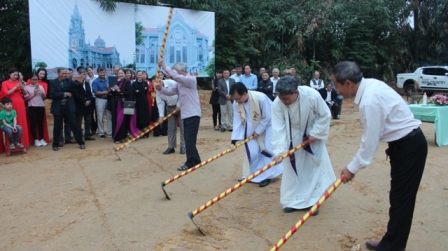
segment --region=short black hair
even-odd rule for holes
[[[12,103],[12,100],[10,98],[6,97],[4,97],[1,101],[2,104],[4,105],[8,103]]]
[[[86,69],[82,66],[78,66],[80,67],[77,67],[77,72],[78,72],[82,71],[80,70],[83,69],[85,73]]]
[[[105,68],[103,67],[98,67],[97,72],[105,71]]]
[[[246,86],[241,82],[238,82],[230,88],[229,94],[231,95],[235,94],[235,92],[239,94],[239,95],[243,95],[243,94],[248,92],[248,90]]]

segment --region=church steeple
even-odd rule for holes
[[[85,45],[85,35],[82,18],[80,14],[76,2],[75,5],[74,10],[71,16],[70,22],[69,35],[69,44],[71,49],[76,51],[77,48],[83,48]]]

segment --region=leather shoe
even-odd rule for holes
[[[175,152],[175,149],[173,148],[169,148],[167,149],[162,153],[165,154],[170,154]]]
[[[377,246],[378,247],[380,242],[374,241],[367,241],[366,243],[366,247],[370,250],[376,250]],[[405,249],[403,248],[401,249],[398,250],[400,251],[405,251]]]
[[[377,246],[378,248],[379,242],[375,241],[367,241],[366,243],[366,247],[370,250],[376,250]]]
[[[52,149],[54,150],[52,151],[58,151],[60,149],[56,146],[55,145]]]
[[[283,211],[286,213],[291,213],[298,210],[298,209],[293,208],[289,207],[285,207]]]
[[[259,187],[264,187],[270,184],[270,179],[266,179],[260,182],[259,183]]]
[[[81,144],[80,147],[80,149],[84,150],[86,147],[84,144]]]
[[[227,130],[225,128],[221,128],[220,130],[221,132],[225,132]]]
[[[95,138],[91,137],[85,137],[85,140],[88,141],[92,141],[97,140]]]
[[[73,140],[69,140],[71,141],[65,141],[66,144],[72,144],[77,143]]]
[[[186,152],[186,151],[185,147],[180,147],[180,154],[185,154]]]
[[[63,142],[59,142],[58,145],[58,147],[63,147],[64,143],[63,145]]]

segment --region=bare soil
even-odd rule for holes
[[[266,187],[260,189],[257,184],[246,184],[209,208],[194,217],[195,221],[207,235],[202,237],[187,214],[234,185],[240,177],[244,150],[240,148],[165,186],[172,200],[165,199],[160,183],[179,173],[176,168],[183,164],[185,157],[177,152],[168,156],[161,153],[167,148],[167,137],[152,137],[136,141],[119,152],[122,161],[118,160],[112,147],[117,147],[111,139],[101,140],[96,134],[97,140],[87,142],[87,150],[81,151],[76,144],[66,145],[57,152],[52,151],[50,145],[46,147],[30,147],[27,155],[15,154],[10,157],[0,155],[0,250],[269,250],[306,212],[300,211],[285,215],[279,202],[280,177]],[[379,240],[385,231],[388,218],[389,164],[384,153],[387,143],[381,143],[372,164],[357,175],[353,182],[341,185],[323,205],[318,216],[312,217],[282,246],[281,250],[367,250],[364,245],[366,240]],[[424,123],[422,128],[428,140],[429,152],[426,168],[419,190],[412,228],[407,249],[412,251],[431,250],[447,250],[448,190],[447,147],[437,147],[434,142],[434,124]],[[359,123],[358,111],[352,100],[344,100],[341,119],[332,121],[330,136],[327,145],[336,176],[351,159],[357,150],[362,133]],[[214,131],[211,116],[211,107],[208,103],[209,92],[201,90],[203,113],[197,145],[203,161],[227,149],[230,141],[230,133]],[[50,131],[52,123],[49,115]]]

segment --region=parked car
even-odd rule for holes
[[[435,92],[448,92],[448,66],[427,66],[418,68],[412,73],[403,73],[397,74],[397,88],[403,88],[406,95],[411,96],[413,92],[415,92],[418,87],[418,91],[425,92],[430,96]]]

